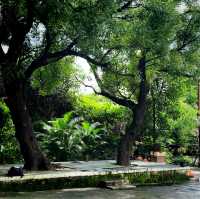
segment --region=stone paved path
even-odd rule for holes
[[[34,176],[49,174],[49,175],[54,174],[58,174],[63,173],[71,175],[73,174],[74,175],[79,173],[94,172],[98,173],[98,172],[119,171],[123,172],[124,171],[131,171],[135,170],[137,172],[141,171],[154,170],[154,171],[159,170],[178,170],[187,169],[189,168],[180,167],[176,165],[172,165],[163,163],[145,162],[141,161],[133,161],[131,162],[131,166],[127,167],[120,166],[116,164],[114,160],[100,160],[98,161],[80,161],[60,162],[56,162],[56,164],[58,164],[62,166],[64,168],[58,169],[55,171],[37,171],[25,173],[25,176],[29,175]],[[12,166],[23,166],[18,164],[14,165],[9,164],[7,165],[0,165],[0,180],[7,173],[8,169]]]

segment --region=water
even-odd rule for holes
[[[200,182],[190,182],[182,185],[165,186],[151,187],[142,187],[130,190],[115,190],[93,189],[87,189],[61,190],[45,191],[36,192],[4,193],[0,193],[0,199],[200,199]]]

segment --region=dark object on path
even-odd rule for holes
[[[187,165],[187,163],[182,161],[180,163],[181,168],[182,167],[188,166]]]
[[[23,177],[24,175],[23,168],[21,167],[11,167],[8,171],[7,175],[8,177],[19,176]]]

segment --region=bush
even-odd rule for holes
[[[1,111],[0,117],[1,125],[2,125],[0,129],[0,163],[13,163],[20,162],[22,159],[20,153],[19,146],[18,148],[17,142],[15,138],[15,132],[14,128],[9,112],[9,110],[5,104],[1,100],[0,102],[0,113]]]
[[[115,104],[106,98],[101,96],[95,95],[83,95],[78,98],[78,99],[74,104],[74,108],[76,112],[80,115],[84,115],[84,118],[91,121],[97,121],[105,124],[106,125],[113,125],[120,122],[125,123],[129,122],[130,118],[130,113],[128,109],[122,106]]]
[[[173,158],[173,163],[181,166],[187,166],[192,165],[192,158],[188,156],[186,156],[180,155],[180,156]]]
[[[70,112],[65,114],[63,118],[56,118],[55,120],[47,122],[48,123],[40,122],[39,124],[35,125],[35,129],[40,132],[37,132],[37,137],[40,142],[42,147],[46,152],[51,159],[55,161],[81,160],[96,159],[104,159],[113,158],[115,150],[118,140],[117,136],[111,135],[106,129],[103,125],[97,122],[91,123],[87,121],[82,117],[76,116],[75,112]]]

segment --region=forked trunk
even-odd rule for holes
[[[10,110],[13,122],[15,126],[15,130],[16,134],[15,134],[20,146],[21,152],[25,161],[24,168],[28,170],[45,170],[49,169],[50,165],[49,161],[41,151],[38,145],[35,137],[33,133],[32,123],[30,115],[26,105],[26,101],[24,95],[24,90],[23,83],[19,82],[15,82],[14,84],[7,86],[6,85],[6,90],[7,98],[5,101]]]

